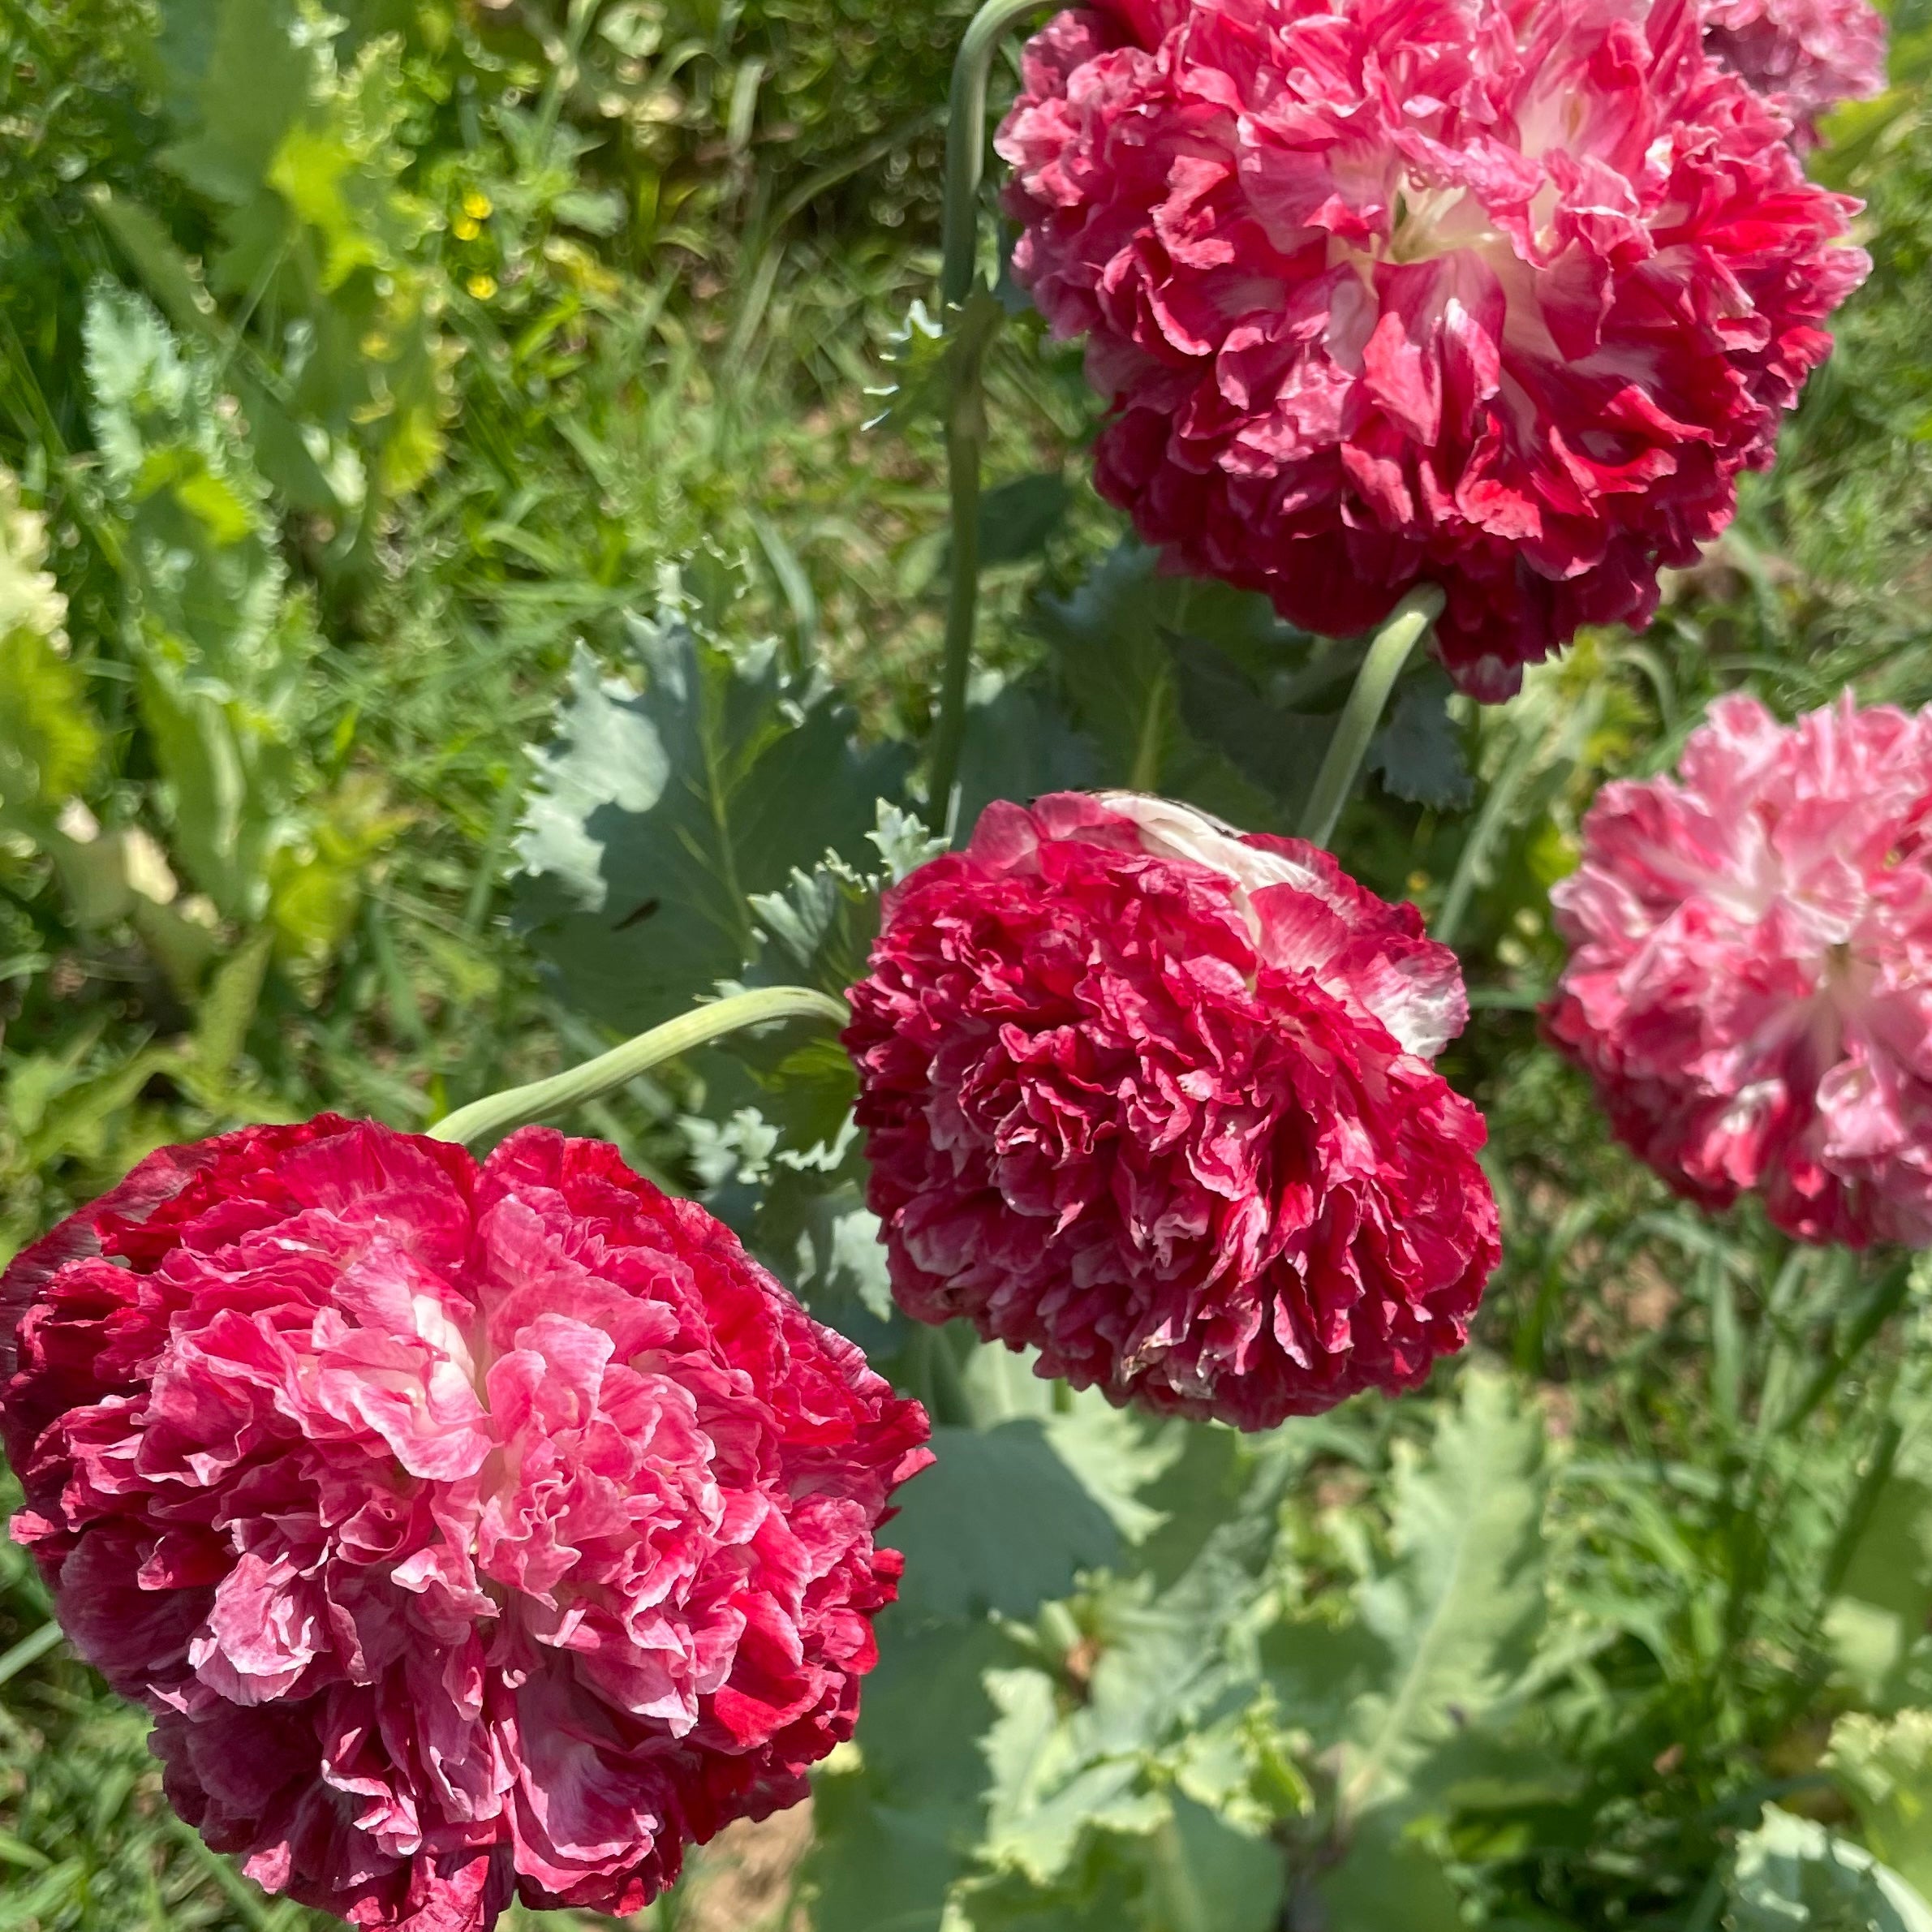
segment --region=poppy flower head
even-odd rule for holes
[[[876,1611],[893,1598],[901,1560],[872,1541],[894,1486],[927,1462],[924,1412],[894,1396],[850,1344],[816,1325],[701,1207],[660,1194],[603,1144],[526,1128],[479,1164],[459,1147],[327,1116],[301,1125],[258,1127],[149,1156],[112,1193],[21,1254],[0,1280],[0,1435],[27,1495],[13,1534],[34,1552],[76,1650],[156,1717],[152,1738],[175,1809],[262,1884],[363,1926],[485,1932],[510,1900],[627,1914],[676,1878],[685,1845],[803,1796],[805,1768],[851,1733]]]
[[[1882,92],[1886,84],[1886,29],[1883,18],[1865,0],[1710,0],[1704,11],[1704,45],[1706,54],[1769,98],[1792,120],[1801,146],[1815,145],[1818,119],[1843,101],[1870,97]]]
[[[858,1108],[897,1301],[920,1320],[966,1317],[984,1337],[1039,1350],[1038,1371],[1156,1409],[1263,1428],[1362,1390],[1414,1387],[1438,1355],[1457,1349],[1498,1252],[1495,1206],[1477,1159],[1484,1124],[1430,1064],[1468,1011],[1455,954],[1425,938],[1414,907],[1385,904],[1304,841],[1239,833],[1186,807],[1141,794],[1063,795],[987,808],[966,851],[934,858],[894,889],[846,1038],[861,1080]]]
[[[1846,699],[1784,727],[1751,697],[1722,698],[1686,744],[1676,776],[1606,785],[1583,822],[1581,864],[1551,894],[1571,956],[1547,1016],[1549,1033],[1594,1078],[1620,1136],[1680,1192],[1711,1207],[1758,1191],[1774,1223],[1800,1238],[1819,1242],[1932,1244],[1932,713],[1857,708]]]
[[[1679,0],[1120,0],[1102,11],[1060,14],[1028,44],[1021,92],[996,143],[1013,170],[1005,205],[1022,227],[1013,267],[1057,335],[1086,338],[1089,377],[1112,407],[1097,448],[1096,483],[1178,566],[1268,594],[1290,621],[1334,635],[1376,624],[1419,582],[1444,590],[1435,648],[1464,690],[1495,700],[1584,624],[1648,622],[1661,567],[1685,566],[1732,516],[1739,471],[1769,464],[1779,420],[1830,346],[1822,324],[1870,266],[1844,238],[1853,204],[1805,180],[1778,111],[1702,53],[1697,14]]]

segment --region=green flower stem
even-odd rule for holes
[[[974,1422],[973,1406],[966,1388],[957,1345],[962,1341],[970,1349],[971,1339],[962,1321],[936,1327],[919,1324],[914,1327],[904,1358],[906,1386],[923,1402],[936,1426],[970,1427]]]
[[[979,589],[979,469],[986,436],[983,377],[983,355],[990,329],[972,323],[962,327],[962,311],[974,291],[977,260],[979,193],[984,166],[986,106],[992,58],[999,38],[1016,20],[1041,6],[1042,0],[987,0],[968,27],[953,67],[949,108],[940,297],[943,325],[956,334],[946,424],[951,536],[951,560],[943,674],[929,780],[928,822],[936,833],[949,828],[962,746]]]
[[[979,587],[979,532],[981,458],[986,431],[981,377],[984,338],[979,335],[958,346],[946,432],[951,531],[951,553],[943,676],[929,779],[927,822],[936,835],[949,835],[965,732],[968,685],[975,637]]]
[[[1840,1385],[1864,1349],[1903,1305],[1910,1289],[1914,1256],[1909,1252],[1899,1254],[1873,1284],[1852,1316],[1842,1345],[1827,1351],[1789,1409],[1778,1419],[1777,1434],[1788,1439],[1809,1419],[1834,1388]]]
[[[797,1018],[818,1018],[842,1028],[850,1018],[845,1002],[820,992],[793,986],[748,990],[699,1007],[664,1023],[567,1072],[489,1095],[454,1111],[427,1130],[432,1137],[468,1146],[534,1120],[562,1113],[613,1091],[660,1064],[741,1028]]]
[[[953,70],[949,119],[940,295],[946,309],[964,303],[971,290],[976,267],[979,192],[984,166],[986,106],[992,58],[999,38],[1017,20],[1045,5],[1047,0],[987,0],[967,27]]]
[[[64,1634],[58,1622],[49,1621],[0,1654],[0,1685],[4,1684],[58,1646]]]
[[[1412,591],[1394,610],[1373,639],[1329,743],[1302,817],[1299,835],[1315,844],[1326,848],[1357,779],[1364,755],[1379,723],[1388,695],[1417,643],[1423,638],[1444,607],[1444,593],[1437,586],[1426,585]]]

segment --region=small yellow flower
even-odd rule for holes
[[[475,188],[464,193],[462,204],[464,214],[474,222],[479,222],[492,213],[493,205],[488,196]]]
[[[451,224],[451,231],[457,239],[465,242],[474,240],[480,233],[480,222],[464,213],[456,217]]]
[[[495,278],[485,273],[475,273],[468,278],[466,286],[470,295],[477,301],[486,302],[492,299],[497,291],[497,284]]]
[[[1431,876],[1426,871],[1418,868],[1411,871],[1405,883],[1407,893],[1412,898],[1418,897],[1429,889],[1431,883]]]

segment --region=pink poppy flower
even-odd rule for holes
[[[1886,28],[1883,19],[1865,0],[1706,0],[1704,45],[1707,54],[1770,98],[1793,123],[1801,146],[1815,144],[1817,120],[1842,101],[1874,97],[1886,87]]]
[[[1322,633],[1349,634],[1378,622],[1417,583],[1439,583],[1447,597],[1435,648],[1464,690],[1495,700],[1584,624],[1646,622],[1656,608],[1659,567],[1685,566],[1732,515],[1738,472],[1769,465],[1780,419],[1830,346],[1821,323],[1867,273],[1867,257],[1844,242],[1853,204],[1806,181],[1775,110],[1702,54],[1698,15],[1678,0],[1118,0],[1104,11],[1059,15],[1027,45],[1022,92],[997,140],[1013,171],[1005,205],[1022,227],[1013,265],[1057,335],[1087,337],[1089,376],[1113,407],[1098,445],[1096,483],[1177,566],[1269,594],[1284,617]]]
[[[1676,777],[1607,785],[1584,820],[1582,863],[1551,895],[1572,955],[1547,1018],[1551,1034],[1594,1078],[1620,1137],[1683,1194],[1714,1208],[1755,1190],[1778,1226],[1808,1241],[1932,1243],[1932,713],[1855,708],[1849,699],[1784,728],[1747,696],[1721,699],[1685,746]]]
[[[263,1885],[364,1926],[485,1932],[508,1900],[630,1913],[676,1876],[685,1844],[797,1801],[806,1768],[853,1731],[861,1676],[876,1660],[871,1616],[893,1597],[901,1560],[872,1543],[894,1486],[928,1461],[923,1411],[893,1395],[850,1345],[820,1327],[699,1207],[661,1195],[603,1144],[527,1128],[479,1164],[458,1147],[326,1116],[303,1125],[258,1127],[149,1156],[115,1190],[20,1255],[0,1280],[0,1434],[27,1494],[13,1534],[34,1551],[75,1649],[157,1717],[152,1739],[176,1809]]]

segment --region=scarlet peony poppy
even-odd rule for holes
[[[1027,46],[1021,93],[997,141],[1014,170],[1006,206],[1022,226],[1013,267],[1058,335],[1087,337],[1089,376],[1114,407],[1098,447],[1096,483],[1178,566],[1269,594],[1285,617],[1323,633],[1348,634],[1379,621],[1418,582],[1446,592],[1435,648],[1463,689],[1497,699],[1583,624],[1649,620],[1660,566],[1685,566],[1732,516],[1739,471],[1768,465],[1779,420],[1830,345],[1820,323],[1864,276],[1868,260],[1843,241],[1853,204],[1805,181],[1775,110],[1701,54],[1697,15],[1680,0],[1117,0],[1103,11],[1059,15]]]
[[[1241,834],[1164,799],[1118,793],[989,806],[966,851],[932,859],[893,890],[846,1039],[860,1074],[859,1108],[897,1299],[923,1321],[966,1316],[985,1337],[1039,1350],[1037,1371],[1165,1411],[1263,1428],[1365,1389],[1414,1387],[1438,1355],[1458,1349],[1499,1250],[1495,1203],[1477,1159],[1484,1123],[1429,1064],[1468,1011],[1454,953],[1426,938],[1414,907],[1385,904],[1302,841]]]
[[[1709,0],[1704,9],[1706,54],[1773,101],[1793,122],[1801,145],[1815,143],[1817,119],[1842,101],[1872,97],[1883,90],[1886,80],[1886,31],[1883,19],[1865,0]]]
[[[175,1808],[264,1885],[365,1926],[484,1932],[509,1900],[628,1913],[675,1877],[685,1844],[796,1801],[806,1767],[852,1732],[861,1676],[876,1660],[870,1617],[894,1595],[900,1559],[872,1543],[893,1487],[928,1461],[923,1411],[893,1395],[851,1345],[816,1325],[703,1209],[660,1194],[603,1144],[525,1129],[479,1165],[458,1147],[326,1116],[304,1125],[259,1127],[149,1156],[114,1192],[20,1256],[0,1281],[0,1422],[28,1500],[13,1531],[36,1555],[75,1648],[157,1717],[153,1738]]]
[[[1849,699],[1782,728],[1751,698],[1723,699],[1686,745],[1676,777],[1607,785],[1584,821],[1582,864],[1552,895],[1572,955],[1547,1018],[1551,1034],[1594,1078],[1619,1135],[1679,1191],[1711,1207],[1759,1190],[1776,1224],[1810,1241],[1932,1243],[1932,713],[1855,708]]]

